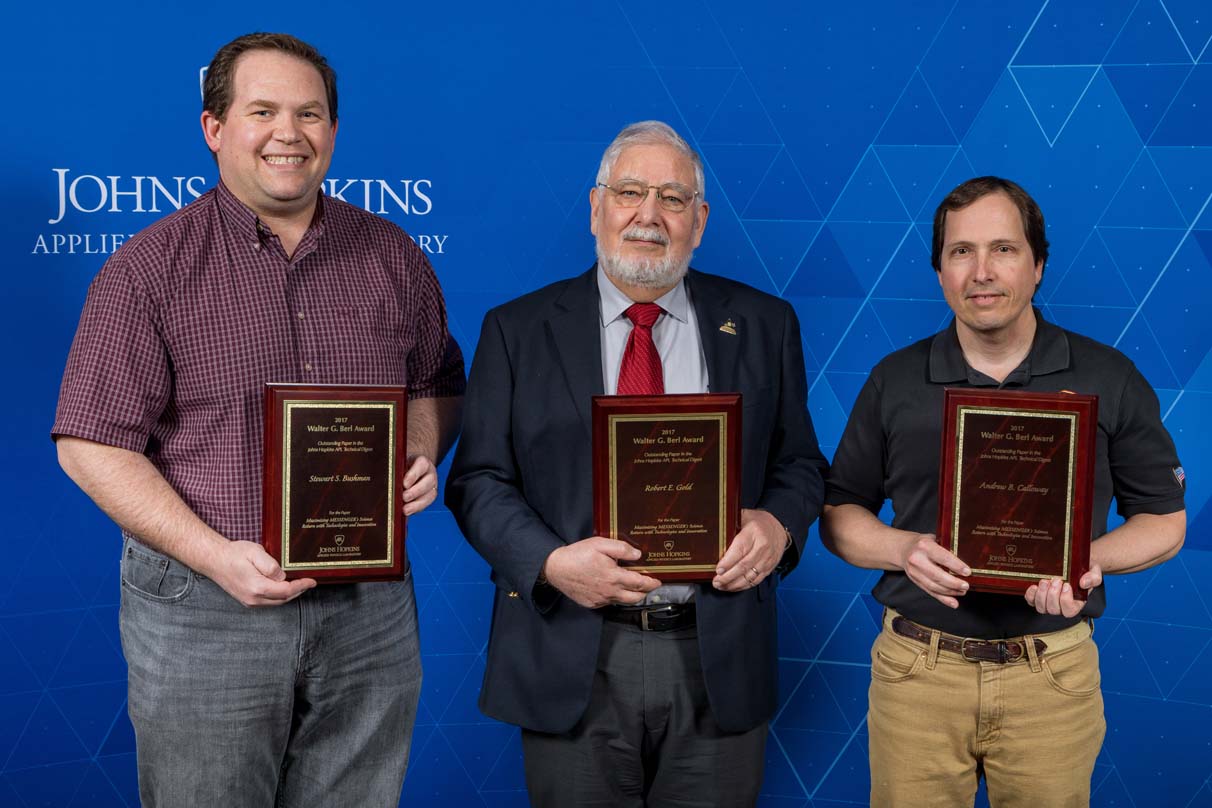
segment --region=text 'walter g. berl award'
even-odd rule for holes
[[[594,396],[592,403],[594,491],[594,530],[599,535],[626,541],[642,551],[641,559],[624,565],[662,580],[710,580],[729,542],[739,529],[739,495],[741,412],[741,394],[719,394],[636,396]]]
[[[279,561],[289,580],[307,577],[330,583],[400,579],[404,576],[405,517],[403,511],[403,477],[406,470],[407,390],[401,386],[302,385],[267,383],[264,395],[265,419],[263,506],[263,542],[267,551]]]
[[[1071,584],[1075,598],[1086,598],[1078,582],[1089,566],[1095,444],[1098,396],[1070,394],[951,388],[945,389],[937,540],[972,568],[971,589],[990,592],[1022,593],[1043,578],[1059,578]]]

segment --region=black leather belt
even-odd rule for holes
[[[939,649],[959,655],[969,661],[983,661],[1001,664],[1018,661],[1026,657],[1027,653],[1025,638],[998,640],[986,640],[960,637],[940,632]],[[931,630],[913,622],[902,616],[898,616],[892,619],[892,629],[895,633],[928,645],[931,637]],[[1043,654],[1047,647],[1044,641],[1036,637],[1034,641],[1036,656]]]
[[[604,619],[614,622],[636,626],[646,631],[670,631],[693,626],[697,623],[694,603],[670,604],[659,606],[631,607],[612,606],[604,608],[602,612]]]

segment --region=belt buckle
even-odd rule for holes
[[[1024,658],[1025,652],[1025,643],[1011,640],[1003,640],[998,642],[999,648],[999,661],[1003,663],[1014,662],[1019,661]],[[1009,651],[1012,645],[1016,647],[1016,651],[1012,656]]]
[[[642,630],[647,631],[656,630],[649,625],[649,616],[655,614],[661,617],[671,617],[675,607],[671,604],[655,608],[646,608],[640,611],[640,621]]]
[[[999,664],[1004,664],[1021,660],[1025,654],[1024,646],[1022,642],[1002,640],[990,641],[971,638],[963,638],[961,642],[960,653],[963,660],[971,662],[990,661]],[[968,647],[969,643],[979,646],[992,646],[996,648],[996,659],[983,659],[979,657],[968,656]],[[1012,645],[1017,648],[1012,654],[1009,649]]]
[[[960,655],[965,661],[974,662],[984,661],[979,657],[969,657],[967,648],[970,643],[978,645],[983,644],[987,641],[973,638],[962,638],[960,646]]]

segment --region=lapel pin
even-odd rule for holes
[[[730,318],[719,327],[719,331],[735,336],[737,334],[735,322]]]

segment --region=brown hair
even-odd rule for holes
[[[336,73],[323,56],[312,46],[289,34],[256,32],[241,36],[221,47],[209,65],[203,85],[203,109],[221,120],[225,119],[232,100],[234,77],[238,60],[245,53],[257,50],[267,50],[278,51],[306,61],[317,69],[325,85],[329,115],[334,124],[337,120],[337,84]]]
[[[985,176],[968,180],[952,190],[937,208],[934,217],[931,263],[936,272],[940,271],[946,218],[948,212],[963,209],[989,194],[1001,193],[1007,196],[1019,211],[1027,241],[1035,263],[1046,264],[1049,253],[1049,243],[1046,237],[1044,217],[1040,208],[1033,198],[1019,185],[1009,180],[993,176]]]

